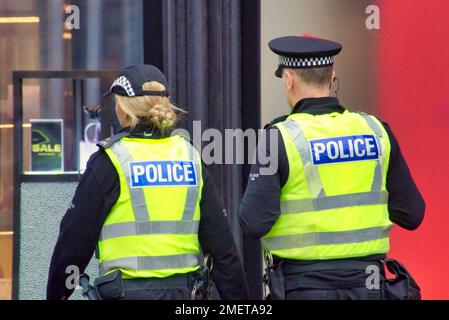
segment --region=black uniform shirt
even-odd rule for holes
[[[61,222],[60,231],[51,262],[47,287],[47,299],[59,299],[68,298],[73,290],[67,289],[65,285],[67,274],[65,274],[66,267],[72,265],[77,266],[81,272],[85,269],[93,255],[103,225],[111,209],[119,198],[120,192],[120,184],[117,171],[105,151],[101,149],[92,155],[88,162],[86,170],[78,186],[71,204]],[[199,230],[199,241],[204,254],[209,254],[214,258],[213,278],[220,294],[223,299],[248,299],[249,297],[241,261],[239,257],[225,212],[221,204],[221,200],[216,191],[212,177],[207,167],[203,163],[202,168],[203,187],[200,204],[201,214]],[[146,127],[137,127],[129,137],[148,138],[156,139],[167,137],[156,130]]]
[[[257,160],[252,167],[250,179],[239,210],[239,217],[242,228],[246,234],[255,239],[261,238],[268,233],[280,215],[280,200],[281,189],[287,181],[289,173],[289,166],[284,143],[280,132],[278,138],[278,168],[274,175],[259,175],[260,168],[269,166],[260,164],[265,162]],[[414,181],[394,135],[388,124],[382,122],[389,137],[391,148],[389,167],[387,174],[386,187],[389,193],[388,207],[390,220],[396,224],[408,230],[414,230],[420,225],[424,217],[425,203]],[[330,97],[323,98],[309,98],[299,101],[292,110],[292,114],[297,113],[306,113],[314,115],[321,115],[336,112],[343,113],[346,109],[341,106],[336,98]],[[260,151],[266,155],[270,154],[269,134],[270,130],[279,130],[273,124],[286,120],[286,115],[275,120],[266,127],[266,151]],[[289,261],[293,263],[300,263],[307,264],[315,263],[319,261]],[[384,256],[382,255],[362,258],[363,259],[376,260]]]

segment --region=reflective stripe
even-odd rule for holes
[[[322,184],[318,169],[318,167],[313,165],[310,151],[308,142],[300,125],[296,121],[289,119],[283,123],[294,143],[298,151],[302,161],[306,177],[312,198],[322,197],[326,197]]]
[[[388,191],[382,191],[380,192],[372,192],[348,194],[344,195],[330,196],[322,198],[310,199],[286,200],[282,200],[280,204],[281,208],[281,214],[291,214],[325,210],[354,206],[373,205],[388,204]]]
[[[368,124],[370,128],[374,133],[376,137],[377,143],[379,147],[379,158],[376,162],[375,172],[372,184],[372,191],[378,191],[382,190],[383,174],[384,156],[384,152],[382,142],[383,135],[382,131],[379,126],[369,114],[359,113],[364,119]]]
[[[110,148],[110,149],[115,156],[119,162],[122,170],[125,176],[126,183],[127,183],[130,194],[130,198],[136,222],[137,221],[148,221],[150,217],[144,194],[143,188],[130,188],[130,173],[129,162],[134,160],[124,144],[120,141],[115,142]]]
[[[161,270],[170,269],[191,268],[199,265],[197,256],[193,254],[179,254],[181,255],[159,256],[131,257],[106,261],[100,264],[100,274],[103,274],[118,268],[140,271],[149,270]]]
[[[372,130],[374,131],[375,135],[381,138],[383,135],[382,131],[378,125],[370,115],[363,113],[359,113],[366,121]]]
[[[270,250],[282,250],[300,248],[321,245],[331,245],[355,243],[362,242],[371,241],[388,238],[392,227],[392,225],[387,226],[338,232],[328,232],[308,233],[293,235],[280,236],[269,238],[264,238],[263,241],[265,246]]]
[[[190,142],[186,140],[185,142],[189,152],[189,160],[193,162],[195,167],[197,186],[189,186],[187,190],[187,194],[182,218],[185,221],[189,221],[193,220],[194,215],[198,200],[200,180],[200,162],[198,154],[195,148]]]
[[[108,225],[104,225],[99,240],[101,241],[113,238],[116,238],[128,236],[142,235],[161,234],[198,234],[199,221],[142,221],[140,222],[127,222]]]

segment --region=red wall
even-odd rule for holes
[[[406,0],[383,0],[380,4],[381,28],[378,32],[380,45],[379,57],[378,100],[379,104],[378,115],[390,124],[397,137],[415,180],[426,201],[426,215],[423,224],[417,231],[409,232],[396,227],[392,236],[392,250],[390,256],[398,259],[406,265],[421,286],[424,299],[449,299],[449,132],[449,0],[410,1]]]

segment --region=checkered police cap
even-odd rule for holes
[[[334,65],[334,56],[338,54],[342,49],[342,45],[336,42],[310,37],[288,36],[286,37],[277,38],[269,42],[269,48],[275,53],[279,55],[279,63],[275,75],[278,77],[282,77],[282,68],[295,68],[299,69],[308,68],[318,68]]]
[[[103,98],[112,94],[117,94],[123,96],[133,97],[138,96],[164,96],[169,97],[170,95],[168,89],[168,83],[163,73],[157,68],[151,65],[136,65],[125,68],[118,74],[109,91],[104,94]],[[166,90],[162,91],[146,91],[142,89],[143,84],[152,81],[157,82],[165,86]]]

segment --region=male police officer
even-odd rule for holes
[[[260,161],[253,166],[251,177],[240,208],[240,220],[243,230],[250,236],[257,239],[261,238],[268,256],[272,256],[274,261],[271,267],[271,299],[381,299],[382,291],[379,286],[367,287],[367,268],[374,265],[383,277],[383,266],[381,261],[389,250],[389,235],[393,222],[408,230],[416,229],[421,223],[424,213],[424,202],[412,178],[397,141],[388,125],[367,114],[351,112],[341,106],[336,98],[330,96],[331,83],[336,79],[333,68],[334,58],[343,48],[340,44],[322,39],[299,37],[282,37],[271,41],[268,47],[279,56],[280,62],[275,76],[282,78],[286,100],[292,109],[291,115],[276,119],[267,128],[267,143],[269,133],[278,133],[278,148],[266,145],[266,152],[270,154],[271,161],[278,161],[278,170],[271,175],[258,174],[263,166]]]

